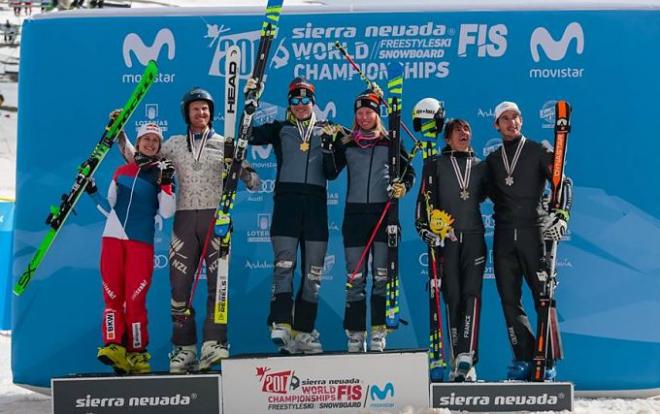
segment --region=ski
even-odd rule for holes
[[[388,64],[388,81],[387,85],[389,95],[388,99],[389,145],[389,182],[390,186],[401,179],[400,157],[401,151],[401,141],[400,136],[403,81],[403,65],[397,62]],[[387,219],[388,267],[386,289],[386,316],[385,321],[388,329],[397,329],[400,322],[399,297],[399,262],[398,258],[399,228],[398,220],[399,210],[399,204],[398,199],[392,197]]]
[[[63,194],[59,207],[52,205],[46,223],[51,227],[40,244],[28,265],[19,278],[13,289],[14,295],[21,295],[25,290],[55,239],[59,231],[78,201],[88,184],[88,178],[94,174],[112,146],[120,132],[157,77],[158,69],[156,62],[152,60],[147,65],[140,81],[116,118],[108,123],[100,140],[87,160],[80,165],[72,187],[68,194]]]
[[[545,271],[540,273],[543,277],[543,288],[540,294],[537,327],[537,336],[533,362],[532,380],[536,382],[544,381],[548,359],[556,360],[562,357],[562,348],[554,296],[557,284],[556,273],[556,257],[558,241],[545,241],[546,254],[543,260]],[[562,207],[562,188],[564,181],[564,172],[568,135],[570,131],[570,115],[571,109],[567,101],[559,100],[555,106],[555,126],[554,130],[555,136],[551,183],[551,198],[548,208],[549,212]]]
[[[237,91],[239,83],[239,72],[241,52],[239,46],[233,45],[227,49],[225,60],[225,96],[224,123],[224,134],[226,142],[234,142],[236,131],[236,121]],[[229,236],[220,240],[220,251],[218,261],[216,291],[214,311],[214,323],[221,324],[227,325],[228,321],[228,284],[230,252],[231,245]]]
[[[252,118],[258,107],[259,96],[257,91],[253,90],[246,93],[242,115],[240,120],[238,136],[234,148],[233,159],[224,183],[223,193],[216,214],[215,234],[222,238],[227,237],[230,231],[230,214],[237,191],[238,182],[252,126]],[[262,25],[261,34],[256,61],[253,68],[252,77],[258,84],[262,84],[267,64],[270,47],[277,33],[279,19],[282,7],[283,0],[269,0],[267,5],[265,18]]]

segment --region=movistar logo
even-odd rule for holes
[[[123,57],[125,65],[129,68],[133,67],[132,52],[140,63],[146,66],[150,59],[157,61],[161,50],[165,46],[167,46],[167,56],[169,60],[173,60],[175,56],[175,37],[170,29],[164,28],[157,33],[151,46],[146,46],[141,37],[135,33],[131,33],[126,36],[123,43]]]
[[[576,53],[582,55],[584,48],[584,33],[580,24],[576,22],[571,22],[565,29],[560,39],[555,40],[545,27],[537,27],[533,32],[530,39],[530,49],[533,60],[536,62],[540,62],[539,47],[542,48],[547,58],[554,61],[558,61],[564,58],[567,53],[570,44],[575,39],[575,47]]]
[[[376,384],[371,386],[370,395],[371,400],[384,400],[389,397],[394,397],[394,388],[393,384],[388,382],[383,389],[379,388]]]

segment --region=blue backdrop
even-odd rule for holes
[[[566,170],[576,184],[570,234],[560,246],[558,302],[566,356],[559,369],[559,379],[574,381],[579,390],[660,388],[660,265],[660,207],[656,171],[660,161],[656,147],[660,64],[656,41],[660,36],[660,13],[656,11],[560,11],[344,13],[288,14],[285,5],[257,123],[284,117],[287,84],[293,76],[305,76],[316,85],[319,114],[350,126],[353,98],[366,86],[332,45],[338,39],[370,77],[384,85],[386,62],[405,62],[404,117],[409,125],[412,106],[422,97],[433,96],[445,101],[449,117],[466,118],[473,126],[475,151],[483,158],[500,143],[493,125],[493,108],[500,100],[515,100],[522,109],[526,136],[552,142],[553,102],[566,98],[575,108]],[[179,105],[180,96],[195,84],[213,92],[216,98],[216,127],[222,131],[224,50],[234,43],[243,48],[242,80],[250,74],[259,34],[260,13],[230,15],[222,10],[180,13],[173,15],[92,14],[25,21],[21,62],[17,200],[13,275],[21,273],[47,229],[43,222],[49,208],[72,183],[76,168],[88,155],[101,134],[108,112],[124,103],[149,58],[158,58],[161,76],[126,127],[131,137],[142,122],[157,121],[169,135],[184,131]],[[14,382],[48,387],[50,376],[106,370],[94,359],[100,340],[102,301],[98,261],[103,219],[85,197],[60,234],[26,293],[15,300],[12,339]],[[249,148],[249,159],[264,180],[261,191],[238,193],[230,287],[230,336],[232,353],[272,352],[266,322],[270,294],[272,263],[269,230],[275,163],[271,148]],[[427,346],[426,253],[413,228],[413,193],[402,202],[402,317],[410,322],[388,338],[391,348]],[[325,350],[343,350],[346,344],[341,322],[343,316],[345,271],[340,233],[346,184],[345,173],[328,186],[330,241],[325,266],[318,322]],[[482,380],[502,379],[511,356],[492,272],[490,253],[483,291],[479,373]],[[166,221],[156,236],[156,270],[148,301],[154,370],[166,370],[170,331],[167,246],[172,222]],[[97,183],[104,188],[121,159],[114,149],[97,173]],[[483,206],[490,247],[493,226],[490,203]],[[205,294],[203,282],[195,300],[198,310]],[[526,309],[535,313],[527,296]],[[419,157],[414,166],[421,172]]]

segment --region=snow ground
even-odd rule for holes
[[[51,412],[51,401],[49,397],[26,390],[17,386],[12,383],[11,368],[11,339],[10,332],[0,332],[0,414],[46,414]],[[577,398],[575,402],[573,414],[660,414],[660,397],[644,399],[613,399],[601,398],[597,399]],[[449,410],[444,409],[414,408],[403,409],[399,414],[450,414]],[[554,414],[569,414],[568,410]],[[384,414],[383,411],[374,411],[370,413]],[[538,414],[551,414],[552,412],[539,412]],[[370,411],[360,411],[361,414],[368,414]]]
[[[49,397],[26,390],[13,384],[11,370],[11,337],[9,332],[0,332],[0,414],[45,414],[51,412],[51,401]],[[0,200],[15,198],[16,129],[17,112],[0,110]],[[577,398],[575,402],[574,413],[581,414],[660,414],[660,396],[655,398],[639,399]],[[153,7],[166,4],[177,6],[211,6],[223,4],[231,4],[232,0],[161,0],[157,1],[133,2],[133,7]],[[0,92],[5,98],[5,106],[16,107],[18,88],[16,83],[2,81],[2,67],[0,67]],[[0,23],[7,19],[14,24],[21,24],[23,17],[17,19],[5,4],[0,5]],[[344,5],[354,2],[343,0],[310,1],[300,0],[286,0],[288,4],[312,4],[317,3]],[[448,414],[449,410],[434,410],[426,408],[410,408],[400,412],[407,414]],[[0,46],[0,61],[7,57],[17,57],[20,49]],[[244,4],[255,5],[264,4],[266,0],[246,0]],[[464,0],[475,3],[485,3],[484,1]],[[39,13],[38,8],[34,8],[34,14]],[[537,414],[550,414],[548,412]]]

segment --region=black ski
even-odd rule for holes
[[[544,381],[548,360],[555,360],[563,358],[563,354],[554,296],[557,284],[556,273],[556,257],[558,241],[545,241],[546,254],[543,259],[544,271],[539,274],[543,276],[543,288],[540,294],[537,328],[537,336],[533,362],[532,380],[536,382]],[[565,158],[566,156],[568,135],[570,131],[570,116],[571,108],[566,101],[561,100],[555,104],[555,129],[554,156],[551,180],[551,199],[549,205],[549,212],[561,208],[563,191]]]

